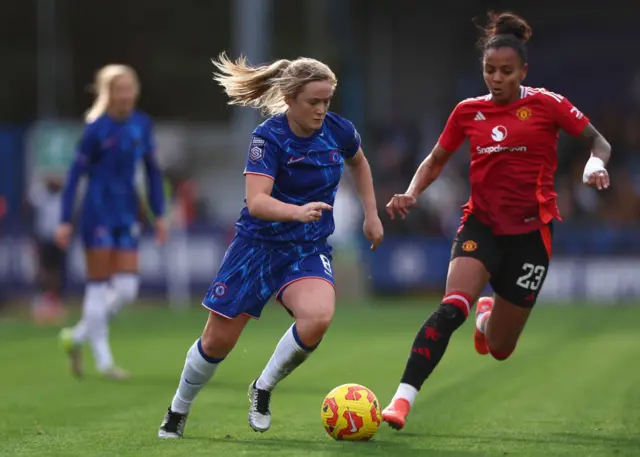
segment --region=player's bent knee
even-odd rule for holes
[[[507,359],[511,356],[515,349],[515,347],[511,348],[507,350],[501,350],[495,349],[491,346],[488,343],[487,347],[488,345],[489,352],[494,359],[499,361],[503,361]]]
[[[330,308],[324,307],[311,312],[304,313],[296,318],[296,332],[301,344],[306,348],[316,348],[329,328],[333,318],[333,307]]]
[[[309,332],[323,334],[327,331],[331,324],[333,316],[333,313],[328,313],[324,315],[314,315],[296,319],[296,324],[299,330],[304,333]]]
[[[286,288],[282,296],[283,305],[290,310],[296,321],[296,328],[300,339],[304,346],[313,347],[318,344],[330,326],[333,319],[335,308],[335,292],[332,286],[323,281],[311,280],[299,281]]]
[[[486,335],[487,348],[489,349],[489,352],[494,359],[501,361],[508,359],[515,350],[517,341],[504,335],[497,334],[493,332],[487,332]]]
[[[322,328],[326,329],[330,326],[335,312],[334,298],[313,298],[305,297],[299,300],[288,300],[285,305],[292,313],[297,322],[307,327]]]
[[[502,361],[510,357],[515,350],[517,343],[517,338],[515,339],[506,335],[502,335],[495,332],[495,328],[490,328],[486,335],[487,346],[491,355],[494,359]]]
[[[297,321],[304,321],[307,325],[319,328],[328,328],[333,320],[335,309],[334,299],[328,297],[326,298],[316,298],[299,303],[294,306],[294,314]]]

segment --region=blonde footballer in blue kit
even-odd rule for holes
[[[203,306],[211,311],[202,335],[189,350],[178,388],[158,433],[160,438],[178,438],[183,436],[187,416],[196,395],[231,351],[249,319],[258,318],[269,299],[274,295],[294,318],[295,322],[282,338],[263,372],[249,387],[250,401],[249,424],[255,431],[264,432],[271,426],[270,400],[272,390],[317,348],[332,320],[335,304],[331,251],[327,239],[334,231],[332,208],[345,163],[349,165],[365,211],[364,233],[374,250],[382,240],[383,230],[377,211],[370,168],[361,148],[360,136],[351,122],[327,110],[337,83],[334,73],[326,65],[313,59],[281,60],[262,67],[249,67],[244,59],[232,63],[223,54],[215,65],[221,72],[215,76],[231,98],[231,103],[259,108],[272,117],[256,128],[250,141],[246,169],[246,203],[236,224],[236,235],[225,255],[219,271],[203,301]]]

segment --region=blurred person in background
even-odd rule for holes
[[[483,54],[483,77],[491,94],[461,101],[453,111],[434,149],[419,167],[406,193],[395,195],[387,205],[389,216],[404,218],[416,203],[416,198],[437,179],[451,156],[468,137],[471,145],[471,163],[470,168],[471,196],[453,244],[444,298],[435,312],[426,320],[417,333],[399,386],[388,407],[383,410],[382,417],[394,429],[402,429],[419,390],[442,358],[452,335],[465,321],[474,303],[489,282],[495,295],[479,299],[476,311],[475,350],[482,355],[491,354],[496,360],[505,360],[512,354],[545,280],[552,251],[552,224],[554,219],[560,220],[554,187],[554,179],[557,166],[557,143],[560,130],[588,139],[592,151],[582,174],[583,183],[601,190],[609,187],[609,176],[605,168],[610,156],[611,146],[583,114],[564,97],[546,90],[522,86],[528,70],[526,43],[532,34],[527,22],[513,13],[492,14],[480,44]]]
[[[143,160],[148,178],[148,201],[155,217],[154,223],[157,241],[162,244],[168,235],[163,218],[164,202],[162,177],[155,155],[155,144],[150,117],[135,108],[140,90],[138,76],[131,67],[116,64],[103,67],[96,75],[94,89],[97,97],[86,115],[86,126],[78,146],[75,159],[69,171],[63,194],[60,225],[57,230],[56,240],[63,249],[69,245],[73,229],[71,221],[78,183],[81,177],[86,175],[88,181],[81,212],[80,230],[85,249],[87,273],[87,281],[82,310],[82,317],[75,327],[62,330],[60,339],[70,358],[72,372],[77,376],[82,375],[81,346],[87,339],[91,346],[97,369],[101,374],[114,379],[123,379],[129,375],[114,364],[109,341],[109,320],[126,304],[136,300],[139,288],[138,265],[138,245],[140,230],[140,203],[135,186],[135,173],[138,162]]]
[[[271,117],[255,129],[249,148],[245,171],[246,203],[236,224],[236,235],[225,255],[218,273],[201,304],[210,311],[202,336],[189,348],[177,390],[158,432],[159,438],[182,438],[190,409],[199,391],[213,376],[220,364],[232,350],[250,318],[259,318],[266,304],[273,295],[296,320],[284,334],[263,371],[249,386],[250,407],[248,417],[251,428],[258,432],[266,432],[271,426],[270,400],[273,389],[308,358],[317,347],[331,323],[335,309],[335,295],[330,246],[326,240],[335,230],[332,208],[345,163],[349,165],[353,181],[364,210],[364,233],[374,250],[382,242],[383,230],[377,211],[370,166],[362,151],[360,135],[351,122],[328,110],[338,81],[329,67],[314,59],[279,60],[269,65],[252,68],[243,57],[233,63],[223,53],[215,64],[219,71],[215,79],[222,85],[233,104],[258,108]]]
[[[61,322],[65,315],[61,298],[63,275],[66,262],[66,252],[56,244],[55,236],[60,220],[62,201],[63,178],[53,175],[48,175],[34,182],[28,192],[28,202],[33,214],[33,231],[38,253],[39,265],[38,281],[39,285],[39,292],[35,297],[32,309],[32,314],[35,321],[39,323],[54,322]]]

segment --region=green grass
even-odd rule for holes
[[[515,355],[506,363],[475,355],[472,344],[472,322],[468,322],[454,337],[444,360],[424,388],[405,429],[397,433],[384,426],[371,443],[334,442],[325,434],[320,421],[320,407],[325,394],[334,386],[347,382],[363,383],[374,391],[384,407],[394,392],[416,330],[433,306],[407,306],[391,301],[374,307],[341,305],[334,324],[317,353],[275,391],[272,406],[274,417],[272,429],[262,436],[251,431],[247,423],[247,386],[259,373],[290,321],[283,311],[272,305],[260,322],[251,322],[233,354],[225,361],[213,380],[200,394],[190,416],[184,441],[161,441],[154,436],[173,394],[187,350],[199,334],[207,316],[199,307],[182,313],[162,309],[131,309],[115,323],[112,333],[114,352],[119,363],[135,375],[129,382],[117,383],[101,379],[91,372],[80,382],[68,375],[65,357],[56,347],[57,328],[37,328],[22,320],[0,321],[0,455],[5,456],[288,456],[463,456],[468,457],[529,456],[551,457],[640,456],[640,364],[638,359],[640,307],[540,307],[535,311]]]

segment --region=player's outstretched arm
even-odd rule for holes
[[[373,180],[370,166],[361,148],[358,148],[355,156],[347,160],[347,164],[349,165],[356,189],[362,204],[365,215],[365,219],[363,227],[364,234],[372,244],[370,249],[375,250],[382,241],[383,235],[383,227],[378,215],[376,199],[373,184]]]
[[[288,222],[297,221],[305,223],[320,219],[323,210],[332,210],[331,206],[323,202],[312,202],[302,206],[295,205],[282,202],[272,197],[273,181],[270,177],[263,175],[248,173],[246,175],[246,195],[247,207],[251,215],[259,219],[277,222]]]
[[[455,151],[450,152],[444,149],[438,142],[431,152],[418,168],[405,194],[415,197],[416,198],[421,194],[438,178],[447,162]]]
[[[594,186],[599,190],[605,189],[609,187],[610,181],[608,173],[605,167],[610,158],[611,152],[611,147],[609,143],[599,131],[590,123],[585,128],[580,135],[590,141],[591,155],[585,167],[583,175],[583,183]]]
[[[417,197],[423,193],[439,176],[447,162],[455,151],[448,151],[438,143],[431,152],[418,168],[407,190],[404,194],[396,194],[386,206],[387,212],[391,219],[395,219],[397,213],[403,220],[408,213],[410,208],[414,206],[417,202]]]

